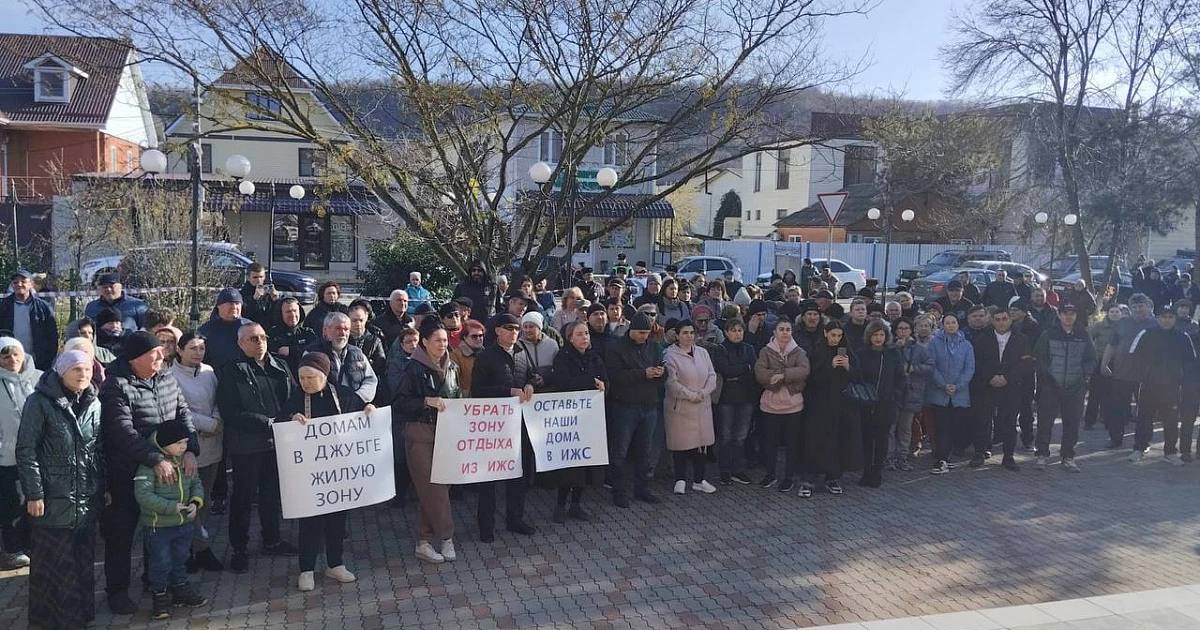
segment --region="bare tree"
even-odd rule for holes
[[[236,81],[282,104],[270,127],[321,145],[353,178],[363,181],[407,229],[428,240],[451,268],[462,275],[474,258],[495,264],[521,256],[533,268],[571,228],[566,217],[584,215],[619,191],[651,190],[655,180],[668,175],[676,183],[640,197],[609,224],[575,243],[577,249],[628,222],[638,212],[709,169],[736,160],[766,144],[782,148],[819,141],[797,124],[788,104],[800,93],[851,76],[854,70],[821,59],[819,34],[822,20],[868,9],[874,0],[582,0],[573,3],[514,0],[355,0],[340,4],[313,0],[228,2],[205,0],[28,0],[59,26],[82,34],[130,36],[148,60],[160,60],[200,77],[236,68]],[[621,179],[615,191],[582,191],[575,173],[591,151],[608,143],[619,157]],[[538,150],[545,131],[557,131],[552,179],[531,195],[514,165]],[[345,136],[332,135],[308,97],[309,87],[335,116]],[[240,105],[252,112],[258,105],[248,99]]]
[[[1082,137],[1080,123],[1085,107],[1097,92],[1096,78],[1118,17],[1130,0],[984,0],[969,13],[958,18],[955,25],[956,41],[943,49],[943,57],[953,76],[953,90],[959,93],[973,87],[991,95],[1001,92],[1046,101],[1050,104],[1053,122],[1048,129],[1062,175],[1068,211],[1081,217],[1072,230],[1072,242],[1080,257],[1080,268],[1084,279],[1090,284],[1091,280],[1083,229],[1078,174]]]

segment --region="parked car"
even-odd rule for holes
[[[841,298],[849,298],[854,296],[859,289],[866,286],[867,277],[864,270],[852,267],[843,261],[836,259],[814,259],[811,260],[818,271],[828,262],[831,272],[837,279],[837,287],[834,293]],[[756,278],[756,283],[764,287],[770,286],[772,272],[761,274]]]
[[[925,264],[915,268],[902,269],[899,273],[898,284],[901,288],[910,287],[913,280],[931,275],[942,271],[961,268],[969,261],[995,261],[1008,262],[1012,261],[1011,253],[1001,249],[980,247],[982,248],[970,248],[946,250],[932,256]]]
[[[1118,269],[1118,280],[1116,284],[1118,302],[1127,302],[1134,292],[1131,273]],[[1056,280],[1052,284],[1055,290],[1061,293],[1072,286],[1082,275],[1076,271]],[[1093,267],[1092,278],[1095,293],[1103,292],[1107,286],[1109,278],[1104,269],[1097,269]]]
[[[89,260],[82,263],[80,273],[80,280],[83,286],[93,286],[97,277],[102,274],[118,272],[123,255],[113,255]]]
[[[1073,255],[1068,257],[1057,258],[1038,270],[1056,280],[1071,274],[1079,273],[1078,257]],[[1093,276],[1103,273],[1107,268],[1110,258],[1106,255],[1091,255],[1089,259],[1089,264]],[[1128,270],[1123,257],[1117,257],[1116,265],[1122,275],[1128,275]]]
[[[967,268],[977,268],[988,269],[994,271],[1004,270],[1011,281],[1021,277],[1027,272],[1032,274],[1035,281],[1039,284],[1049,277],[1030,266],[1020,263],[1001,261],[993,261],[982,260],[978,261],[968,261],[963,263],[962,267]]]
[[[160,269],[167,265],[178,266],[182,264],[190,265],[191,242],[183,241],[162,241],[130,250],[120,261],[116,270],[131,293],[136,295],[137,289],[146,284],[148,279],[147,270]],[[199,247],[199,264],[203,267],[218,270],[218,280],[222,286],[240,287],[245,281],[246,270],[254,261],[243,253],[234,244],[219,242],[200,242]],[[313,276],[296,272],[272,270],[267,281],[274,286],[277,291],[294,293],[303,304],[315,303],[317,282]]]
[[[924,303],[933,302],[945,294],[946,285],[964,271],[970,274],[971,282],[982,291],[995,279],[995,270],[980,268],[964,268],[940,271],[925,277],[913,280],[908,290],[913,296],[915,302]]]
[[[1161,273],[1165,274],[1172,271],[1174,267],[1178,268],[1180,272],[1186,272],[1189,266],[1195,266],[1196,256],[1186,250],[1178,250],[1175,256],[1165,257],[1155,262],[1155,266]]]
[[[742,282],[742,271],[731,258],[712,256],[690,256],[681,259],[675,263],[678,268],[678,273],[689,280],[694,274],[703,273],[708,280],[721,279],[726,271],[733,271],[733,281]]]

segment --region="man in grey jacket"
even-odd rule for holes
[[[328,381],[340,384],[354,391],[366,405],[374,400],[379,383],[377,374],[361,349],[350,344],[350,319],[346,314],[333,312],[327,315],[324,321],[322,331],[323,338],[307,347],[305,354],[312,352],[321,352],[329,357],[331,365]]]

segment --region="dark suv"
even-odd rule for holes
[[[907,289],[913,280],[927,276],[937,272],[958,268],[968,261],[1000,261],[1007,262],[1012,260],[1011,253],[1005,250],[981,248],[972,248],[968,249],[952,249],[941,252],[933,256],[923,265],[916,268],[902,269],[899,274],[898,283],[901,288]]]
[[[191,243],[183,241],[164,241],[129,250],[120,263],[118,272],[123,282],[135,295],[138,288],[176,284],[179,278],[190,278]],[[199,247],[199,264],[202,286],[209,282],[222,286],[240,287],[244,284],[248,267],[254,262],[232,244],[220,242],[200,242]],[[310,275],[287,271],[272,270],[267,282],[273,284],[277,291],[293,293],[304,304],[315,303],[316,279]]]

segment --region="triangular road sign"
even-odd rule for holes
[[[827,216],[831,225],[834,223],[848,195],[846,192],[836,192],[834,193],[822,193],[817,195],[819,203]]]

